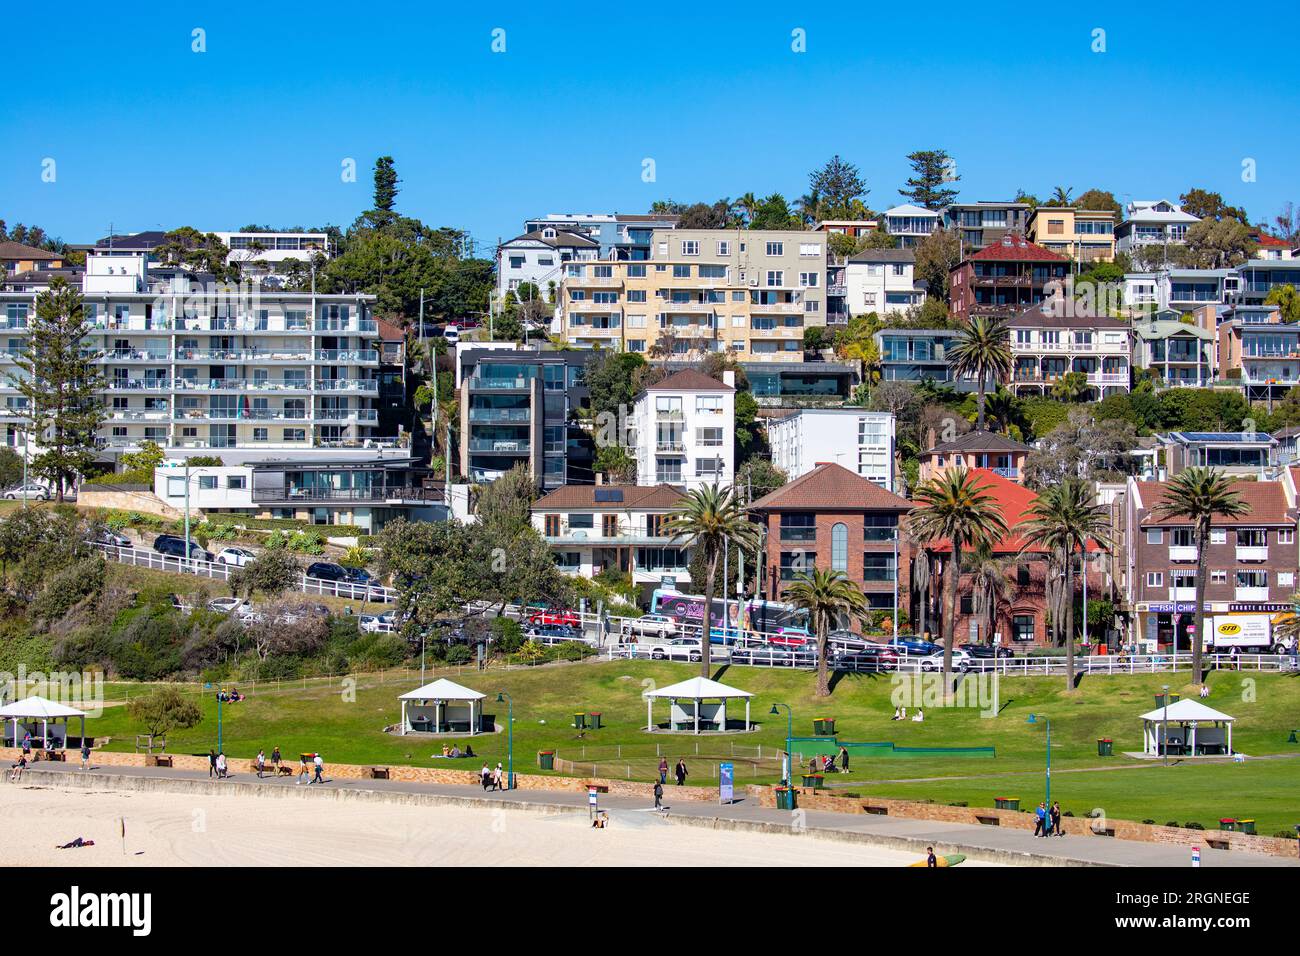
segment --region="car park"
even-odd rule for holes
[[[216,553],[216,563],[237,567],[242,567],[253,562],[257,557],[256,553],[248,549],[239,547],[225,547]]]
[[[184,538],[172,535],[160,535],[153,541],[153,550],[159,554],[181,558],[186,557],[186,543]],[[192,540],[189,547],[189,559],[212,562],[214,555]]]
[[[658,614],[648,614],[638,618],[629,618],[624,621],[620,630],[625,634],[634,634],[670,637],[677,634],[678,628],[676,620],[666,615]]]
[[[4,492],[4,499],[15,500],[23,499],[49,501],[51,496],[49,490],[46,486],[30,482],[9,489]]]

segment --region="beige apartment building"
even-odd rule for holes
[[[565,264],[556,318],[568,343],[585,347],[598,346],[645,353],[661,340],[679,357],[726,349],[741,361],[802,362],[804,328],[826,325],[827,234],[807,231],[692,230],[655,230],[647,261],[584,261]]]
[[[1027,238],[1037,245],[1080,262],[1113,261],[1115,253],[1115,216],[1111,211],[1078,209],[1074,207],[1060,207],[1040,206],[1031,211],[1026,228]]]

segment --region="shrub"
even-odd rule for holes
[[[1191,830],[1197,830],[1202,831],[1206,828],[1198,822],[1190,821],[1184,824],[1184,828]]]
[[[493,642],[498,652],[507,654],[517,651],[523,642],[523,632],[520,623],[515,619],[504,617],[498,617],[491,620],[490,629]]]
[[[597,653],[596,649],[585,642],[573,641],[566,641],[552,647],[549,657],[553,660],[575,661],[584,659]]]
[[[471,650],[468,646],[461,644],[457,644],[448,648],[446,656],[447,664],[460,665],[469,663],[473,658],[473,654]]]

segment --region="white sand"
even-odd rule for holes
[[[22,785],[0,787],[0,866],[45,865],[91,866],[270,865],[518,865],[522,866],[645,865],[748,865],[752,866],[845,865],[896,866],[916,862],[921,854],[788,836],[712,830],[668,823],[644,812],[613,811],[608,829],[591,829],[585,814],[546,815],[521,810],[410,806],[241,796],[204,796],[158,792],[44,789]],[[78,836],[95,841],[95,847],[61,850],[54,848]],[[118,826],[124,816],[127,833],[125,856]]]

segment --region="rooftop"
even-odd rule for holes
[[[837,464],[831,463],[819,463],[812,470],[751,504],[751,510],[812,510],[845,511],[884,510],[907,511],[912,507],[911,502]]]
[[[5,241],[0,243],[0,260],[34,260],[47,261],[60,260],[65,257],[47,250],[29,246],[17,242]]]
[[[1288,508],[1285,492],[1281,482],[1240,480],[1232,482],[1231,489],[1246,505],[1246,512],[1236,518],[1216,513],[1211,523],[1220,525],[1294,524],[1295,512]],[[1138,481],[1136,499],[1137,507],[1149,513],[1141,519],[1141,525],[1178,526],[1191,523],[1187,517],[1157,517],[1155,509],[1165,498],[1168,482]]]
[[[671,373],[667,378],[645,388],[643,392],[660,391],[700,391],[714,391],[719,390],[734,391],[733,387],[694,369],[685,369]]]
[[[921,454],[926,455],[964,451],[1003,451],[1026,452],[1031,450],[1028,446],[1003,435],[985,430],[973,430],[950,441],[941,443]]]
[[[652,486],[622,485],[565,485],[543,496],[534,503],[533,511],[542,511],[555,508],[623,511],[641,509],[670,509],[675,507],[684,496],[683,492],[666,484]]]

